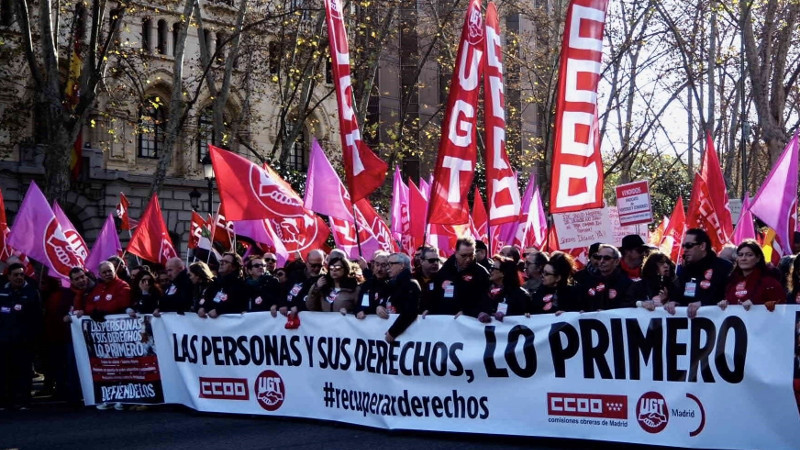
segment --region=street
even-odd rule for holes
[[[60,403],[35,402],[28,411],[0,411],[0,449],[14,448],[151,449],[155,447],[175,449],[230,448],[235,446],[237,450],[273,448],[317,449],[360,448],[400,449],[413,448],[440,449],[522,449],[604,448],[623,448],[632,446],[586,441],[430,432],[387,431],[325,421],[199,413],[180,406],[165,405],[153,407],[146,411],[99,411],[92,407],[72,408]]]

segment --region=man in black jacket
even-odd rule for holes
[[[687,231],[682,245],[683,249],[683,264],[677,268],[678,275],[677,284],[679,293],[682,297],[676,302],[669,302],[664,309],[674,315],[676,303],[682,306],[688,306],[688,317],[694,318],[700,306],[715,305],[725,298],[725,288],[732,269],[731,263],[718,257],[711,247],[711,242],[707,233],[703,229],[694,228]]]
[[[581,297],[583,311],[598,311],[632,306],[625,297],[632,282],[619,267],[621,253],[615,246],[608,244],[600,244],[596,252],[592,254],[592,265],[598,269],[594,272],[586,268],[576,274],[575,278],[580,280],[576,287]]]
[[[169,279],[170,283],[159,303],[158,307],[154,310],[153,315],[157,317],[163,312],[176,312],[180,314],[190,310],[193,302],[193,294],[192,284],[182,258],[175,257],[168,260],[166,264],[166,272]]]
[[[388,258],[391,292],[387,301],[388,307],[392,312],[397,312],[399,315],[393,324],[385,334],[385,341],[391,343],[416,320],[421,290],[419,284],[411,275],[411,261],[409,256],[403,253],[393,253]]]
[[[485,300],[490,285],[488,271],[476,262],[475,249],[475,241],[470,237],[457,239],[455,253],[444,264],[438,273],[435,284],[437,294],[430,313],[460,316],[462,314],[474,317],[485,323],[491,320],[489,314],[490,307]]]
[[[358,287],[356,314],[359,319],[363,319],[367,315],[372,314],[376,314],[382,318],[388,318],[388,313],[393,313],[387,305],[389,293],[389,253],[384,251],[379,251],[375,253],[371,266],[372,266],[371,275]]]
[[[204,295],[203,304],[198,311],[198,316],[215,318],[222,314],[243,313],[246,309],[250,294],[250,289],[245,282],[242,276],[242,270],[243,262],[241,256],[232,252],[226,252],[221,259],[217,279],[209,286]]]

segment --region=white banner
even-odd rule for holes
[[[315,418],[385,428],[576,438],[676,446],[728,448],[794,448],[800,440],[798,410],[793,389],[796,330],[799,308],[781,305],[773,314],[758,306],[747,312],[733,306],[722,312],[718,307],[701,308],[699,317],[688,320],[683,309],[675,316],[635,308],[597,313],[506,317],[506,321],[484,325],[469,317],[431,316],[417,321],[391,346],[382,339],[391,322],[374,317],[361,320],[333,313],[302,313],[300,329],[285,330],[285,317],[273,318],[267,313],[224,316],[215,320],[166,314],[152,322],[165,402],[183,404],[202,411]],[[72,331],[76,344],[84,344],[80,322],[76,321]],[[84,351],[78,365],[89,365]]]
[[[558,249],[569,249],[587,247],[594,243],[601,242],[609,242],[612,237],[612,227],[607,207],[596,209],[588,209],[576,212],[552,214],[553,221],[558,239]]]

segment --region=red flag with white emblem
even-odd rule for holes
[[[175,250],[170,237],[168,233],[168,229],[164,221],[157,194],[154,194],[140,219],[139,224],[130,241],[127,248],[127,252],[138,256],[148,261],[164,264],[171,258],[178,256]]]
[[[469,207],[467,199],[476,166],[477,150],[477,113],[483,53],[484,30],[480,0],[470,0],[463,27],[454,70],[451,81],[447,107],[442,124],[442,131],[428,210],[428,223],[452,225],[469,223]]]

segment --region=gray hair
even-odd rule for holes
[[[609,249],[613,251],[613,255],[615,259],[619,259],[622,257],[621,253],[618,248],[612,245],[608,244],[600,244],[597,251],[599,252],[599,250],[604,249]]]
[[[409,256],[407,254],[399,252],[391,253],[390,257],[395,257],[399,259],[399,263],[400,261],[405,269],[410,269],[411,267],[411,260]]]

